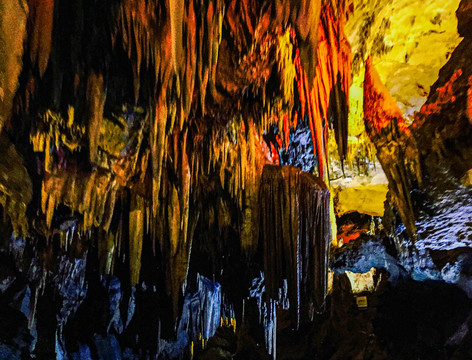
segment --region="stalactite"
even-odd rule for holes
[[[308,83],[306,75],[301,66],[300,58],[297,53],[295,60],[297,71],[298,88],[300,96],[300,101],[302,109],[302,117],[305,117],[305,112],[307,113],[308,121],[311,133],[314,153],[318,155],[318,172],[323,179],[326,173],[325,168],[325,163],[323,137],[321,132],[322,126],[322,118],[320,112],[318,93],[318,83],[316,83],[311,92],[308,88]]]
[[[323,22],[328,28],[329,37],[327,39],[330,45],[329,49],[331,62],[331,83],[333,84],[330,89],[329,100],[328,119],[332,118],[338,149],[339,156],[342,162],[345,160],[347,154],[348,122],[348,106],[350,82],[351,78],[352,55],[350,46],[343,31],[345,20],[342,15],[338,15],[337,19],[333,13],[333,8],[329,7],[330,11],[323,12]]]
[[[258,234],[259,225],[258,216],[259,212],[258,193],[260,179],[260,175],[263,165],[260,156],[260,151],[256,146],[258,140],[254,126],[250,123],[249,127],[247,144],[248,152],[248,166],[246,174],[246,181],[245,202],[246,206],[244,210],[241,228],[241,246],[247,256],[251,255],[257,250],[258,238],[253,234]]]
[[[287,166],[281,167],[266,165],[263,171],[259,193],[260,210],[260,231],[264,257],[264,267],[266,290],[271,299],[278,299],[279,289],[283,287],[284,278],[288,281],[288,293],[292,317],[292,324],[298,328],[303,319],[310,319],[314,316],[312,310],[322,311],[327,291],[327,257],[330,240],[329,192],[323,182],[311,175],[296,168]]]
[[[183,50],[182,49],[182,37],[183,17],[185,2],[182,0],[169,0],[170,12],[170,17],[172,40],[172,60],[174,71],[179,77],[180,73],[180,65],[182,61]]]
[[[281,104],[277,104],[275,111],[278,115],[278,128],[281,135],[281,139],[286,148],[289,144],[290,125],[288,120],[294,104],[294,84],[296,77],[296,67],[293,58],[294,47],[292,43],[293,30],[287,29],[284,34],[280,35],[277,40],[276,57],[278,65],[278,69],[281,79],[281,87],[282,97],[280,101]]]
[[[322,4],[321,0],[304,0],[300,1],[292,0],[278,0],[275,2],[276,8],[277,20],[284,26],[290,22],[294,28],[300,45],[300,57],[304,68],[307,73],[309,88],[312,85],[315,73],[315,69],[317,62],[317,57],[316,53],[318,38],[318,26]]]
[[[185,49],[187,53],[186,60],[186,64],[184,76],[184,89],[182,102],[183,110],[185,117],[189,114],[192,103],[194,90],[195,81],[197,64],[197,47],[196,45],[197,41],[196,37],[197,25],[196,16],[194,8],[194,2],[190,1],[188,5],[185,20],[185,30],[188,35]],[[182,122],[180,127],[182,130]]]
[[[182,148],[180,154],[180,160],[181,164],[180,169],[180,188],[181,192],[180,197],[180,207],[182,210],[180,226],[181,242],[187,246],[187,241],[189,217],[189,204],[191,184],[190,170],[187,152],[187,139],[188,131],[185,131],[183,135],[182,142]],[[188,259],[188,253],[187,256]]]
[[[152,124],[152,129],[150,132],[151,160],[152,170],[152,213],[154,217],[158,215],[159,196],[160,186],[161,184],[162,164],[165,152],[166,144],[166,128],[168,113],[167,107],[165,99],[159,98],[155,112],[155,118]]]
[[[143,198],[139,195],[132,193],[131,198],[131,202],[129,216],[129,255],[130,269],[131,285],[135,286],[139,283],[139,279],[141,266],[141,259],[144,230],[145,207]]]
[[[364,120],[367,133],[377,148],[377,156],[380,162],[389,182],[389,188],[395,205],[400,214],[411,240],[416,240],[416,232],[415,217],[410,192],[411,188],[409,172],[405,164],[407,159],[404,147],[407,143],[410,136],[410,129],[406,126],[405,121],[399,108],[381,81],[372,63],[372,58],[367,58],[364,85]]]
[[[171,185],[170,196],[168,207],[168,212],[169,234],[170,250],[170,254],[173,258],[177,254],[179,242],[181,213],[179,198],[177,189],[175,185]]]
[[[70,176],[67,172],[68,164],[59,158],[59,165],[53,161],[52,152],[61,153],[62,147],[72,152],[79,148],[80,140],[85,132],[84,128],[74,124],[74,113],[73,108],[69,108],[67,120],[63,119],[60,115],[47,110],[30,136],[34,152],[45,152],[44,169],[46,173],[42,185],[42,209],[46,217],[46,224],[50,226],[55,208],[64,201],[75,210],[82,213],[87,212],[84,218],[85,228],[90,225],[90,221],[95,222],[94,215],[95,198],[92,206],[90,196],[100,192],[101,200],[107,200],[108,187],[111,183],[109,176],[105,176],[107,180],[98,182],[94,192],[90,192],[95,179],[95,173],[89,177],[84,178],[75,174]],[[102,207],[96,215],[102,215],[106,212],[103,207],[106,204],[98,202],[95,206]],[[112,217],[108,211],[107,216]],[[112,187],[116,189],[114,184]]]
[[[0,132],[5,123],[11,116],[12,103],[18,84],[18,79],[22,67],[23,43],[26,33],[26,24],[28,13],[28,8],[25,3],[15,0],[4,0],[0,6],[0,42],[2,49],[0,52]]]
[[[256,0],[246,0],[242,1],[236,0],[231,0],[228,6],[224,20],[235,45],[242,54],[249,49],[257,24],[256,20],[259,15],[260,5]]]
[[[118,245],[118,233],[114,231],[109,231],[105,233],[104,231],[100,231],[98,237],[98,254],[100,262],[100,274],[113,275],[113,270],[114,268]]]
[[[193,202],[202,196],[200,187],[208,188],[207,179],[215,174],[218,178],[219,186],[228,193],[242,213],[242,218],[239,226],[241,234],[241,246],[246,255],[251,256],[257,249],[258,239],[254,234],[258,233],[259,224],[258,213],[258,193],[260,177],[263,166],[269,161],[266,157],[263,148],[265,143],[252,120],[245,121],[239,117],[235,117],[225,128],[211,128],[211,133],[206,133],[206,130],[201,129],[204,135],[192,134],[192,139],[190,163],[191,169],[191,178],[193,193]],[[230,220],[222,207],[216,207],[214,217],[223,220],[221,225]],[[208,154],[204,158],[201,154]]]
[[[92,163],[96,163],[98,145],[100,137],[100,132],[103,119],[103,113],[106,96],[104,89],[103,76],[100,74],[91,73],[88,78],[87,87],[87,99],[89,110],[88,127],[87,131],[89,140],[89,158]]]
[[[48,65],[51,49],[51,45],[53,25],[54,4],[54,0],[29,0],[30,16],[31,25],[30,30],[32,34],[30,38],[30,56],[32,63],[37,63],[41,77],[44,73]]]
[[[224,16],[224,1],[220,0],[216,0],[213,5],[214,9],[211,10],[214,14],[211,19],[209,17],[206,22],[212,26],[209,30],[208,47],[210,55],[210,60],[208,64],[210,70],[209,77],[209,81],[210,91],[214,99],[216,96],[215,82],[216,80],[216,69],[218,60],[219,52],[219,46],[221,41],[223,14]],[[208,18],[210,15],[210,11],[208,11],[207,16]]]
[[[337,17],[331,4],[323,6],[321,13],[321,20],[319,24],[317,54],[318,61],[312,82],[299,52],[295,58],[295,62],[302,114],[304,118],[305,104],[308,104],[308,120],[313,140],[315,155],[318,154],[319,174],[323,179],[327,179],[327,163],[328,159],[327,148],[328,127],[332,117],[334,125],[339,154],[341,161],[345,159],[347,152],[348,104],[352,56],[349,44],[343,32],[344,18],[340,13]]]
[[[198,40],[197,42],[198,46],[196,50],[197,55],[196,76],[199,92],[199,103],[202,113],[205,114],[205,101],[208,89],[214,97],[215,95],[215,84],[216,68],[218,60],[219,47],[221,40],[221,34],[223,25],[224,7],[224,1],[218,0],[213,0],[206,2],[199,3],[199,10],[197,17]]]
[[[191,245],[195,223],[194,214],[190,215],[190,205],[191,175],[187,149],[188,143],[187,128],[182,133],[176,127],[173,134],[169,140],[168,149],[168,156],[174,166],[166,171],[172,171],[179,181],[176,184],[168,179],[163,183],[163,193],[168,195],[164,197],[167,217],[165,227],[167,228],[168,238],[162,236],[160,239],[160,245],[167,261],[166,267],[167,281],[167,290],[170,295],[173,302],[174,315],[178,315],[178,304],[181,287],[186,278]],[[182,143],[182,147],[178,146]]]
[[[150,63],[155,66],[156,82],[162,89],[173,88],[174,96],[168,97],[168,106],[177,106],[179,110],[177,113],[181,129],[189,113],[194,95],[194,81],[198,82],[201,107],[204,113],[206,90],[208,84],[211,92],[215,93],[215,84],[216,69],[224,12],[224,1],[214,0],[204,3],[185,2],[178,0],[172,0],[165,12],[164,7],[142,0],[127,0],[122,3],[116,31],[121,33],[123,38],[123,45],[133,65],[136,99],[139,93],[139,73],[143,59],[148,67]],[[170,129],[174,128],[171,123]]]

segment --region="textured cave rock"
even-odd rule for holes
[[[14,230],[16,234],[25,236],[28,232],[28,222],[26,218],[26,206],[30,203],[32,196],[32,183],[29,174],[24,166],[24,162],[22,157],[16,150],[13,144],[12,144],[5,133],[0,136],[0,146],[2,150],[0,157],[0,204],[4,207],[5,215],[10,218],[12,224],[14,224]]]
[[[472,3],[466,0],[462,0],[459,5],[458,9],[456,11],[458,22],[458,31],[461,36],[468,38],[472,37],[472,25],[471,20]]]
[[[442,167],[446,171],[450,171],[452,176],[460,179],[472,166],[470,146],[470,134],[472,126],[470,120],[470,78],[472,74],[472,66],[469,55],[471,39],[466,37],[453,52],[449,61],[439,72],[439,79],[432,87],[430,95],[415,119],[413,136],[423,145],[419,149],[421,160],[427,174],[434,183],[434,176],[439,176],[444,182],[444,176],[441,176],[438,167]],[[431,134],[437,134],[433,138]]]
[[[353,87],[362,90],[362,85],[365,60],[367,56],[372,56],[374,65],[380,75],[382,81],[397,103],[403,114],[410,123],[414,119],[414,111],[419,111],[427,98],[431,87],[438,77],[438,71],[447,61],[451,53],[461,40],[457,31],[458,20],[455,13],[461,0],[432,0],[426,4],[420,0],[394,0],[392,1],[352,1],[351,10],[345,27],[345,31],[353,50]]]

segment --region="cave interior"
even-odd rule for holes
[[[151,0],[0,0],[0,359],[116,360],[161,359],[341,359],[472,359],[472,0]]]

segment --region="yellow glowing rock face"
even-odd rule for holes
[[[369,272],[363,273],[355,273],[348,271],[345,272],[348,277],[351,284],[352,291],[354,294],[361,293],[367,291],[371,291],[375,290],[375,285],[374,276],[376,273],[376,268],[371,268]]]
[[[348,132],[349,136],[358,137],[365,131],[363,117],[363,86],[364,72],[362,68],[362,71],[357,75],[353,77],[351,85],[349,92],[349,115]]]
[[[437,79],[439,70],[446,62],[450,54],[460,41],[457,31],[457,21],[455,12],[459,4],[459,0],[434,0],[430,1],[412,0],[354,0],[354,13],[350,17],[345,29],[353,50],[354,58],[353,75],[355,80],[362,70],[363,62],[368,55],[373,56],[373,63],[379,74],[382,81],[398,104],[405,117],[409,118],[413,115],[414,111],[418,111],[424,102],[431,86]]]
[[[351,212],[357,211],[357,212],[374,216],[383,216],[384,212],[384,203],[386,199],[386,195],[388,190],[388,184],[378,184],[376,185],[361,185],[344,189],[338,189],[338,199],[336,208],[336,212],[338,216]]]

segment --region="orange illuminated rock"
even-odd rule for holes
[[[318,154],[319,168],[319,174],[324,180],[327,173],[327,153],[326,149],[329,123],[333,121],[340,158],[344,160],[347,153],[347,133],[349,86],[350,88],[352,56],[350,47],[343,30],[345,20],[341,14],[335,15],[334,10],[329,4],[322,8],[318,32],[318,40],[317,55],[318,61],[312,82],[309,74],[302,65],[301,57],[297,56],[295,60],[302,113],[304,118],[305,104],[307,104],[309,124],[312,135],[313,146],[315,154]]]
[[[49,60],[51,49],[54,8],[54,0],[29,0],[30,14],[30,18],[32,26],[30,30],[32,35],[30,45],[30,55],[32,63],[37,63],[41,75],[43,75],[46,70]]]
[[[333,3],[322,6],[321,0],[262,2],[255,0],[162,1],[124,0],[114,4],[104,2],[97,8],[52,0],[29,0],[31,29],[25,42],[30,60],[25,62],[19,89],[15,96],[23,41],[19,26],[17,40],[8,42],[19,48],[12,52],[15,66],[3,69],[0,56],[0,71],[11,72],[13,86],[7,90],[1,83],[0,97],[8,96],[9,103],[15,94],[14,120],[7,133],[28,157],[26,170],[16,168],[17,175],[34,174],[36,195],[31,196],[31,188],[23,185],[24,195],[20,200],[0,198],[17,212],[10,218],[14,228],[34,226],[35,232],[48,239],[66,237],[62,217],[68,218],[78,239],[84,234],[97,243],[101,271],[109,275],[123,266],[117,255],[129,266],[129,281],[132,286],[139,285],[142,265],[151,260],[162,269],[163,286],[177,316],[182,287],[187,278],[195,229],[210,229],[204,246],[221,248],[225,231],[230,231],[239,253],[250,259],[260,248],[260,183],[264,164],[280,162],[278,150],[290,142],[290,130],[300,121],[309,121],[322,177],[327,178],[326,138],[331,116],[343,124],[350,73],[350,51],[343,33],[342,5]],[[287,187],[282,194],[289,196],[293,209],[301,210],[300,223],[308,212],[310,223],[301,225],[308,246],[320,246],[324,251],[309,254],[305,264],[314,265],[307,276],[307,287],[318,286],[310,301],[320,310],[324,301],[327,238],[330,234],[328,221],[332,206],[327,205],[327,190],[318,188],[311,175],[303,174],[297,192],[313,195],[310,199],[298,195],[298,205]],[[262,134],[277,123],[280,132],[273,144],[266,145]],[[14,185],[0,179],[1,192],[9,194]],[[36,199],[28,210],[32,217],[21,221],[30,198]],[[212,260],[220,261],[221,254],[214,251]],[[61,252],[70,242],[61,240]],[[1,122],[10,115],[1,111]],[[52,252],[44,263],[54,260]],[[318,199],[323,213],[317,212]],[[219,201],[210,201],[217,194]],[[6,34],[1,28],[0,39]]]
[[[129,254],[131,285],[135,286],[139,283],[139,279],[141,267],[141,259],[144,229],[145,208],[144,203],[144,199],[138,195],[134,195],[131,201],[131,208],[129,214]]]
[[[53,171],[44,175],[41,188],[41,209],[46,218],[47,227],[50,228],[55,210],[61,204],[65,205],[83,215],[83,222],[81,228],[84,231],[94,227],[101,227],[107,231],[113,214],[116,197],[116,193],[119,187],[111,174],[102,170],[98,170],[89,174],[81,173],[74,173],[61,170],[54,167]]]
[[[472,169],[469,169],[461,179],[461,183],[465,186],[472,187]]]
[[[456,97],[454,95],[453,86],[455,82],[462,74],[462,69],[457,69],[447,83],[440,87],[436,89],[436,102],[429,102],[421,107],[421,115],[426,115],[437,114],[441,112],[443,106],[452,103],[456,101]],[[416,122],[415,126],[418,126],[418,122]]]

